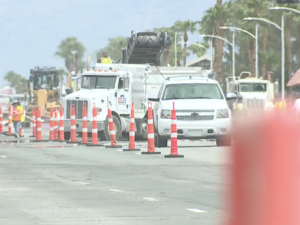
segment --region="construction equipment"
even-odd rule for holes
[[[122,50],[122,60],[121,58],[123,64],[147,64],[159,66],[160,64],[160,59],[164,49],[165,49],[171,45],[171,39],[166,32],[137,32],[132,31],[131,36],[128,40],[128,44],[127,48]]]
[[[60,87],[59,70],[54,67],[47,67],[39,68],[41,67],[36,67],[30,70],[30,77],[28,81],[29,97],[30,101],[26,108],[27,113],[31,112],[33,108],[39,107],[41,111],[41,117],[45,117],[50,119],[50,108],[55,107],[60,107]]]

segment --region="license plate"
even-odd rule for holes
[[[202,136],[203,130],[188,130],[188,132],[189,136],[193,137]]]

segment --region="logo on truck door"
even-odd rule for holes
[[[124,95],[120,95],[122,96],[118,97],[118,104],[126,104],[126,99]]]

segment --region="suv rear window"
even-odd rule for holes
[[[191,83],[187,84],[170,84],[166,86],[163,96],[163,100],[180,99],[224,99],[219,87],[217,84],[194,83]]]

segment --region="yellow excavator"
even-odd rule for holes
[[[33,109],[39,107],[41,111],[41,117],[45,119],[45,120],[50,119],[50,108],[55,107],[59,107],[61,103],[60,102],[61,92],[59,74],[59,70],[54,67],[47,67],[39,68],[41,67],[36,67],[30,70],[30,77],[28,81],[29,98],[29,102],[26,108],[26,114],[30,116]]]

